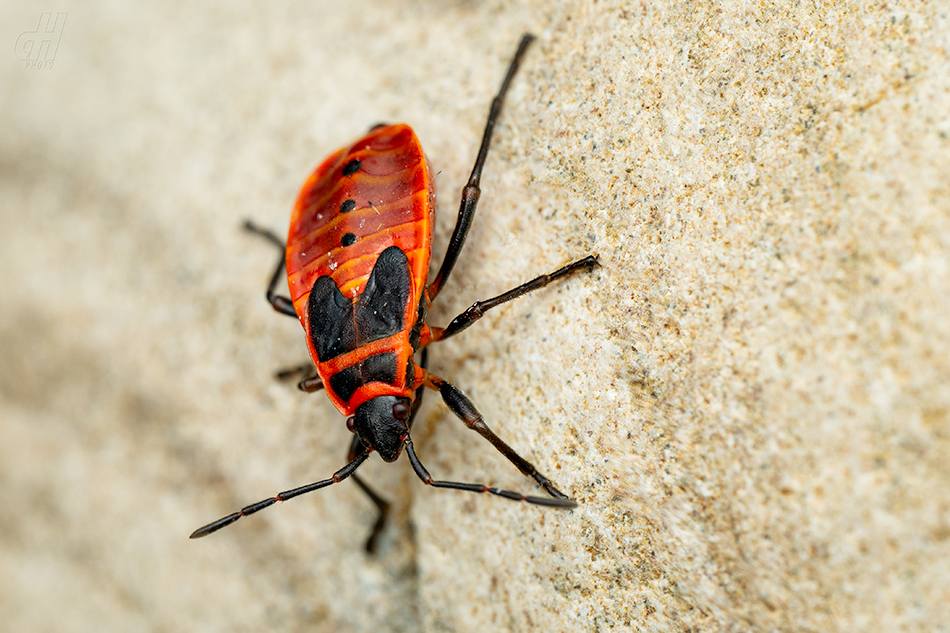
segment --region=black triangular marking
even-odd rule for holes
[[[330,276],[321,276],[316,280],[309,295],[308,306],[310,335],[319,358],[322,362],[355,348],[355,333],[352,316],[353,308],[352,302],[342,295]]]
[[[405,309],[411,290],[411,280],[407,256],[397,247],[391,246],[383,251],[377,259],[363,292],[354,301],[344,297],[330,277],[325,275],[317,279],[312,288],[308,301],[310,335],[320,361],[324,362],[342,354],[352,351],[370,342],[396,334],[404,328]]]

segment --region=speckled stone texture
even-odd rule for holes
[[[64,9],[38,2],[8,3],[0,13],[0,492],[0,629],[8,631],[264,631],[371,632],[790,631],[841,632],[950,631],[950,10],[946,3],[480,2],[446,1],[133,4],[95,0]],[[406,462],[365,464],[363,472],[395,506],[377,557],[362,553],[374,508],[350,482],[280,505],[199,542],[186,539],[193,528],[276,491],[325,477],[343,464],[349,433],[326,398],[271,379],[273,370],[307,359],[299,324],[274,314],[262,295],[276,255],[272,246],[239,230],[244,217],[283,232],[296,191],[319,160],[378,121],[405,121],[415,127],[437,172],[441,211],[433,250],[440,261],[493,92],[522,31],[538,36],[512,89],[486,168],[482,203],[465,251],[430,320],[440,326],[469,305],[589,253],[600,253],[602,268],[502,307],[455,339],[433,347],[430,368],[466,390],[494,429],[581,503],[572,513],[540,509],[474,494],[426,489]],[[414,430],[415,442],[432,475],[537,493],[537,488],[429,395]],[[52,69],[25,69],[13,46],[45,10],[69,13]]]

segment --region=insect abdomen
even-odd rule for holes
[[[314,171],[300,192],[293,215],[286,254],[291,299],[306,329],[306,299],[315,280],[324,275],[331,277],[344,296],[352,298],[361,293],[378,255],[389,246],[398,246],[407,255],[413,280],[413,299],[417,302],[426,283],[434,194],[429,168],[417,137],[407,125],[397,124],[377,128],[351,146],[335,153]]]

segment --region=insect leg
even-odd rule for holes
[[[427,383],[433,388],[438,390],[447,406],[464,422],[467,427],[477,432],[488,441],[526,476],[531,477],[553,497],[562,502],[556,503],[547,504],[567,507],[573,507],[577,504],[556,488],[550,480],[539,472],[534,465],[523,458],[500,438],[488,427],[480,413],[469,399],[456,387],[432,374],[428,374]],[[530,503],[539,503],[534,500]]]
[[[566,498],[553,498],[526,496],[519,493],[502,489],[489,487],[482,484],[445,481],[441,480],[433,480],[431,476],[416,455],[411,439],[407,437],[405,441],[405,447],[413,468],[419,478],[426,484],[435,487],[462,490],[480,493],[486,492],[512,500],[525,502],[538,505],[568,509],[574,508],[578,505],[574,500]]]
[[[323,383],[319,375],[306,375],[314,372],[314,367],[312,363],[307,363],[296,367],[287,368],[277,371],[274,376],[277,380],[285,380],[295,375],[304,374],[304,378],[298,382],[297,386],[300,390],[308,393],[312,393],[323,389]]]
[[[379,514],[365,545],[366,552],[374,553],[379,535],[385,527],[390,504],[364,482],[357,474],[351,475],[355,482],[372,501],[377,507]],[[413,421],[421,404],[424,391],[424,386],[416,390],[415,396],[407,423],[411,430]],[[358,436],[354,436],[349,449],[348,459],[352,460],[361,450],[365,450]],[[423,350],[420,361],[420,366],[424,369],[427,365],[427,350]]]
[[[297,386],[299,390],[309,393],[312,393],[323,389],[324,387],[322,380],[319,375],[315,375],[302,379]]]
[[[385,526],[390,504],[363,481],[358,475],[354,474],[352,479],[377,507],[378,515],[370,534],[365,544],[365,550],[369,553],[374,553],[379,535]],[[354,435],[351,442],[348,455],[349,460],[354,459],[354,456],[365,450],[359,437]]]
[[[218,520],[208,524],[194,531],[189,538],[194,539],[204,537],[237,521],[242,517],[252,514],[269,507],[279,501],[284,501],[328,486],[339,482],[352,475],[355,471],[368,457],[370,452],[365,449],[330,478],[286,491],[279,493],[275,496],[258,502],[245,507],[240,510]]]
[[[266,299],[277,312],[293,317],[297,317],[292,301],[287,297],[281,296],[276,294],[276,288],[278,284],[285,266],[285,245],[281,239],[272,232],[266,229],[259,227],[249,220],[245,220],[244,229],[263,237],[277,246],[281,251],[280,259],[269,283],[266,293]]]
[[[492,102],[483,135],[478,155],[469,179],[463,190],[457,222],[440,269],[433,281],[428,287],[427,294],[430,301],[436,297],[453,269],[472,223],[480,195],[480,178],[486,160],[491,138],[497,119],[500,114],[506,93],[523,56],[528,46],[535,37],[526,33],[522,38],[498,93]]]
[[[574,262],[550,274],[542,275],[500,295],[483,301],[476,302],[464,312],[453,319],[445,329],[432,328],[432,341],[443,340],[460,332],[482,317],[488,310],[535,290],[542,288],[556,280],[582,270],[590,270],[598,265],[598,255],[593,255]]]

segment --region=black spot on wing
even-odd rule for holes
[[[357,159],[352,159],[344,165],[341,172],[343,176],[348,176],[352,175],[356,173],[360,170],[361,164],[361,160]]]

